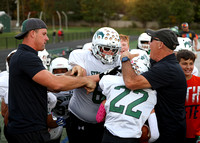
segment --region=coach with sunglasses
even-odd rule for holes
[[[151,50],[150,54],[150,58],[154,61],[151,65],[150,70],[140,75],[137,75],[132,68],[129,58],[131,56],[129,52],[125,52],[121,55],[123,76],[125,83],[126,87],[132,90],[147,88],[151,88],[157,90],[157,104],[155,110],[157,117],[160,136],[156,143],[183,143],[185,138],[186,131],[185,110],[184,103],[185,105],[186,92],[187,88],[186,81],[184,74],[181,68],[176,59],[175,54],[173,54],[173,51],[179,43],[178,44],[177,36],[169,29],[164,28],[156,31],[152,30],[146,30],[146,33],[151,36],[150,48]]]

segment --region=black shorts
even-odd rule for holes
[[[69,116],[69,117],[66,122],[66,129],[69,140],[70,143],[86,142],[87,143],[101,143],[103,135],[104,129],[104,123],[98,123],[94,124],[85,122],[79,119],[73,114],[70,111]]]
[[[8,141],[8,143],[48,143],[50,140],[50,135],[47,129],[44,130],[36,131],[23,134],[13,134],[7,133]]]
[[[121,138],[117,136],[115,136],[112,134],[105,128],[103,137],[102,142],[103,143],[140,143],[138,138]]]

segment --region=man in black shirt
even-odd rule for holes
[[[177,35],[169,29],[164,28],[156,31],[151,30],[147,30],[146,33],[151,36],[150,49],[151,49],[150,56],[153,62],[149,71],[146,72],[141,75],[137,75],[132,68],[129,58],[131,57],[130,53],[126,52],[121,55],[122,63],[122,68],[123,78],[125,82],[126,87],[132,90],[147,88],[151,88],[157,90],[157,105],[155,106],[155,110],[157,117],[158,121],[158,125],[160,136],[156,143],[180,143],[184,142],[185,138],[186,131],[185,110],[184,103],[185,105],[186,92],[187,88],[186,81],[184,74],[179,64],[176,59],[175,54],[173,54],[173,50],[175,49],[178,44]]]
[[[88,92],[92,92],[97,83],[86,77],[76,77],[61,75],[63,76],[56,76],[47,71],[43,65],[42,62],[38,56],[38,51],[43,51],[48,40],[47,31],[47,26],[41,19],[32,18],[24,21],[22,25],[22,32],[14,37],[17,39],[23,39],[22,44],[20,44],[18,48],[16,53],[12,57],[10,62],[9,71],[9,96],[8,103],[9,113],[7,129],[8,137],[9,138],[8,143],[44,143],[50,141],[50,136],[47,129],[47,89],[54,91],[65,91],[84,86]]]

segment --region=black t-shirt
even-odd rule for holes
[[[179,34],[180,36],[181,37],[186,38],[186,37],[191,39],[193,41],[194,38],[196,37],[195,32],[189,30],[188,32],[182,31],[181,30]]]
[[[163,142],[172,141],[169,143],[176,142],[177,137],[178,138],[184,138],[185,136],[186,129],[185,112],[185,102],[187,87],[186,79],[181,67],[178,63],[174,54],[171,54],[160,61],[158,62],[153,62],[151,67],[149,71],[142,74],[149,82],[151,84],[152,88],[156,90],[157,92],[157,103],[155,107],[155,111],[157,116],[159,130],[160,132],[160,139],[159,137],[160,142],[165,143]]]
[[[20,44],[16,53],[12,57],[10,62],[9,71],[9,97],[8,101],[9,107],[9,112],[8,133],[25,133],[39,130],[47,128],[46,124],[47,118],[47,88],[33,81],[32,78],[39,72],[45,69],[40,59],[37,54],[39,54],[35,50],[28,46],[23,44]]]

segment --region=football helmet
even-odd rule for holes
[[[95,32],[95,33],[92,40],[92,52],[95,57],[99,60],[101,60],[102,63],[107,64],[113,64],[118,58],[121,48],[120,40],[119,35],[113,28],[108,27],[104,27],[99,29]],[[108,51],[112,51],[113,54],[107,54],[103,52],[110,52]]]
[[[139,49],[146,51],[149,51],[150,50],[150,46],[149,42],[151,41],[151,35],[150,37],[147,33],[143,33],[139,36],[138,41],[138,45],[137,45]]]
[[[8,62],[10,61],[10,57],[18,50],[14,49],[16,50],[11,51],[8,55],[6,59],[6,69],[8,73],[9,71],[9,63]]]
[[[181,37],[177,37],[178,39],[179,44],[174,51],[177,52],[180,50],[186,49],[187,50],[192,51],[192,41],[190,39],[186,37],[186,38]]]
[[[71,69],[71,67],[68,63],[68,60],[66,58],[62,57],[58,57],[53,60],[52,61],[49,67],[49,71],[53,74],[54,74],[53,72],[54,69],[67,69],[67,71]],[[56,75],[62,75],[65,73],[58,73],[60,74],[55,74]]]
[[[38,55],[42,61],[45,68],[47,69],[47,66],[49,66],[51,61],[51,57],[50,59],[49,54],[45,48],[43,51],[38,51]]]
[[[148,71],[148,70],[150,66],[150,58],[148,54],[146,53],[147,52],[139,49],[133,49],[129,52],[132,54],[139,54],[138,56],[133,58],[134,59],[131,59],[132,68],[135,70],[136,74],[140,75],[141,74],[144,72]]]
[[[179,35],[179,28],[176,26],[172,27],[169,29],[171,30],[177,35]]]

